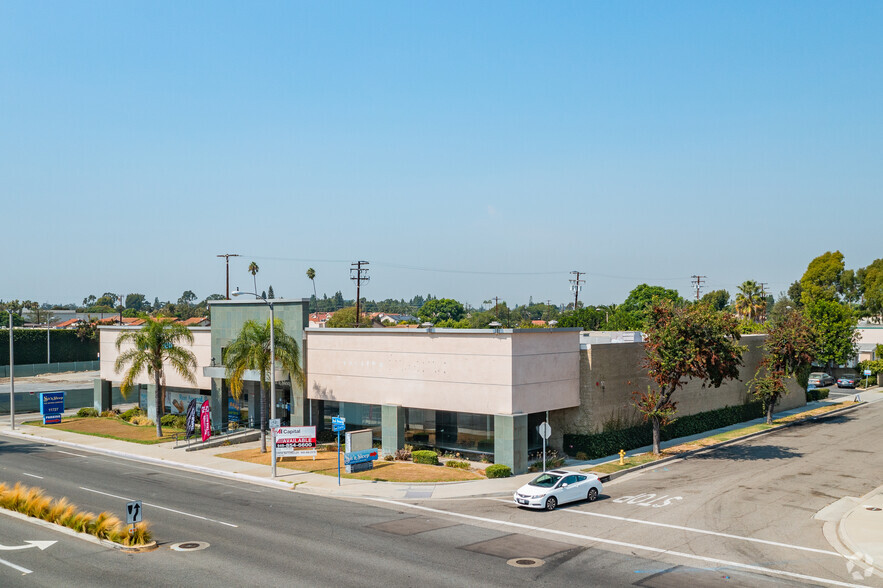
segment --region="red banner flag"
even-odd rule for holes
[[[207,399],[202,405],[200,411],[200,418],[202,441],[205,442],[211,437],[211,419],[209,402]]]

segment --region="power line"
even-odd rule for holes
[[[578,298],[579,292],[582,288],[581,284],[585,283],[585,280],[581,280],[580,277],[581,275],[585,275],[585,272],[575,271],[569,272],[576,277],[569,280],[571,284],[571,289],[574,293],[574,311],[576,311],[578,307]]]
[[[701,275],[691,275],[692,280],[692,284],[696,290],[696,300],[698,301],[700,297],[700,292],[702,285],[703,280],[707,278],[707,276]]]
[[[230,301],[229,288],[229,257],[237,257],[241,255],[228,253],[226,254],[220,254],[216,257],[224,257],[226,262],[226,299]]]
[[[356,282],[357,287],[356,306],[356,327],[360,326],[361,319],[360,310],[360,287],[362,282],[367,282],[371,278],[367,275],[368,267],[362,268],[370,263],[366,261],[358,261],[351,263],[352,268],[350,269],[351,275],[350,279]]]

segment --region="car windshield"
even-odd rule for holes
[[[561,476],[550,474],[543,474],[535,479],[528,484],[534,486],[545,488],[549,488],[554,486],[561,478]]]

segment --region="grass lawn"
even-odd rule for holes
[[[664,449],[659,456],[649,453],[644,453],[625,458],[623,466],[616,460],[581,470],[595,473],[608,474],[683,453],[741,437],[803,419],[824,414],[856,403],[849,401],[821,407],[805,412],[774,420],[772,426],[763,423],[725,432]]]
[[[143,426],[133,425],[119,418],[91,417],[65,417],[60,424],[43,425],[42,421],[34,421],[23,424],[58,429],[71,432],[144,444],[153,444],[171,441],[175,439],[174,435],[183,431],[169,427],[163,427],[163,438],[157,438],[155,425]]]
[[[348,475],[343,469],[343,456],[341,452],[341,476],[347,478],[379,481],[400,482],[440,482],[482,479],[482,475],[473,471],[441,466],[436,466],[399,461],[392,462],[380,460],[374,461],[374,469]],[[276,466],[296,470],[313,472],[331,476],[337,476],[337,451],[320,451],[314,460],[310,457],[280,458]],[[262,454],[258,448],[228,452],[217,456],[221,457],[270,466],[271,462],[271,453]]]

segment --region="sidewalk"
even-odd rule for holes
[[[872,566],[878,575],[883,575],[883,485],[861,498],[856,506],[840,519],[837,529],[837,533],[843,545],[853,552],[856,561]]]

